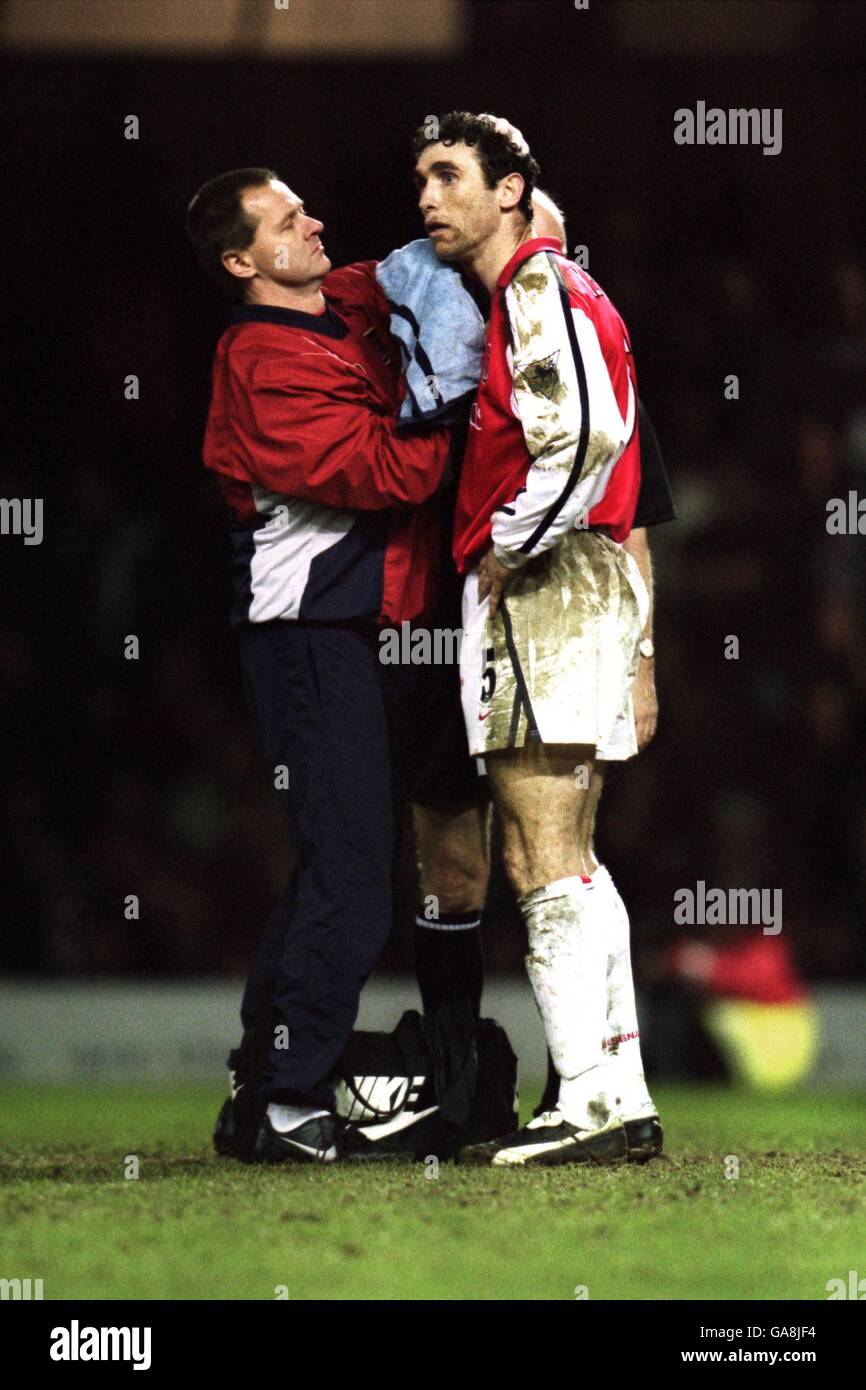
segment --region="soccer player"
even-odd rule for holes
[[[478,929],[488,885],[488,798],[485,778],[468,784],[458,759],[453,719],[447,667],[424,672],[442,694],[437,703],[438,725],[443,731],[425,760],[428,771],[419,778],[413,810],[418,853],[421,905],[414,931],[419,982],[428,1012],[446,997],[470,993],[477,1006],[483,980],[482,955]],[[638,750],[643,749],[655,735],[658,713],[654,676],[652,566],[646,527],[674,519],[675,512],[654,429],[647,413],[639,402],[641,479],[634,528],[622,545],[635,559],[650,596],[650,609],[641,636],[638,672],[632,692]],[[619,931],[608,934],[608,1008],[605,1048],[618,1056],[621,1072],[633,1074],[635,1087],[643,1088],[643,1068],[631,967],[628,918],[624,913],[618,916]],[[551,197],[538,188],[532,194],[533,225],[537,235],[556,239],[564,253],[567,242],[563,214]],[[661,1152],[661,1129],[646,1120],[640,1125],[631,1122],[629,1160],[641,1163]],[[459,623],[459,597],[451,598],[452,575],[446,572],[439,622],[450,629]],[[549,1053],[547,1083],[536,1113],[556,1108],[560,1079]],[[432,895],[441,906],[441,916],[424,915],[423,904]],[[462,786],[462,803],[454,783],[458,778]],[[453,703],[459,707],[459,695],[455,687]],[[484,293],[476,286],[476,295],[483,303]]]
[[[505,863],[527,926],[527,968],[560,1082],[556,1108],[537,1117],[516,1135],[465,1152],[467,1158],[499,1164],[614,1163],[627,1159],[630,1141],[639,1149],[660,1144],[660,1123],[642,1077],[622,1066],[618,1048],[606,1048],[609,944],[621,939],[627,917],[612,881],[593,853],[593,829],[606,760],[630,758],[637,750],[631,693],[650,599],[637,567],[622,545],[631,528],[640,483],[636,377],[625,325],[603,292],[587,274],[563,258],[557,240],[534,237],[531,198],[538,167],[520,133],[500,118],[453,112],[415,135],[416,181],[425,228],[438,255],[477,277],[492,299],[483,366],[461,477],[454,534],[454,561],[465,578],[463,601],[462,695],[470,752],[484,758],[503,833]]]
[[[632,692],[638,752],[645,748],[655,735],[658,717],[658,703],[654,680],[653,601],[653,574],[647,527],[674,519],[675,513],[654,429],[643,405],[639,401],[639,425],[641,484],[632,530],[622,544],[636,562],[650,598],[649,609],[639,645],[638,672]],[[623,1072],[631,1072],[638,1086],[642,1088],[643,1068],[631,965],[629,923],[625,911],[619,915],[620,933],[608,939],[608,1011],[605,1047],[618,1054]],[[544,190],[535,189],[532,200],[534,234],[558,241],[563,254],[568,254],[564,213]],[[643,1121],[644,1143],[637,1143],[637,1125],[631,1124],[630,1160],[645,1161],[662,1151],[661,1128]],[[548,1076],[544,1093],[535,1114],[555,1109],[560,1079],[548,1052]]]
[[[273,1162],[332,1162],[338,1155],[331,1074],[352,1033],[361,987],[390,933],[392,918],[393,803],[400,795],[392,746],[394,712],[405,707],[407,670],[378,661],[378,628],[418,617],[432,603],[432,566],[436,540],[436,493],[446,468],[451,435],[443,429],[398,436],[395,425],[400,380],[387,327],[387,309],[368,263],[332,273],[320,236],[323,227],[272,170],[255,168],[225,173],[198,190],[187,211],[187,231],[203,266],[234,301],[228,326],[217,347],[203,454],[235,516],[232,537],[236,602],[233,614],[248,700],[297,851],[295,870],[262,935],[241,1005],[245,1044],[232,1058],[249,1092],[255,1052],[264,1042],[265,1074],[258,1095],[235,1095],[226,1150]]]

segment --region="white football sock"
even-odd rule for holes
[[[607,1059],[605,1054],[607,945],[605,918],[605,896],[577,875],[538,888],[520,899],[519,906],[526,922],[529,944],[526,967],[544,1026],[550,1051],[561,1080],[557,1109],[569,1123],[592,1131],[601,1127],[611,1118],[607,1081]]]
[[[607,970],[607,1024],[605,1034],[605,1048],[609,1064],[609,1083],[617,1112],[622,1118],[631,1119],[657,1113],[647,1088],[644,1076],[631,963],[630,940],[630,924],[626,908],[606,867],[601,864],[591,878],[605,907],[607,928],[606,935],[608,953]]]
[[[273,1103],[269,1103],[267,1110],[268,1119],[275,1130],[281,1133],[287,1133],[297,1128],[310,1119],[326,1116],[329,1112],[325,1110],[308,1107],[295,1107]]]

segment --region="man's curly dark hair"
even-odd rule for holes
[[[486,113],[477,114],[455,111],[438,118],[430,116],[416,132],[412,143],[416,159],[428,145],[439,142],[448,145],[461,142],[475,148],[487,187],[492,189],[506,175],[516,172],[524,177],[524,192],[517,206],[528,222],[532,219],[532,194],[541,170],[521,133],[503,118]]]

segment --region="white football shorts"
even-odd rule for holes
[[[464,586],[460,666],[462,703],[471,755],[478,756],[530,742],[594,747],[599,760],[625,760],[638,752],[631,694],[639,657],[638,646],[649,608],[648,592],[633,557],[603,532],[575,529],[550,551],[528,562],[508,583],[497,616],[490,621],[487,598],[479,604],[477,570],[467,575]]]

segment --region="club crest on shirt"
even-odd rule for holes
[[[539,395],[552,400],[554,396],[559,380],[558,365],[559,349],[548,356],[520,370],[515,374],[520,384],[524,385],[532,394]]]

